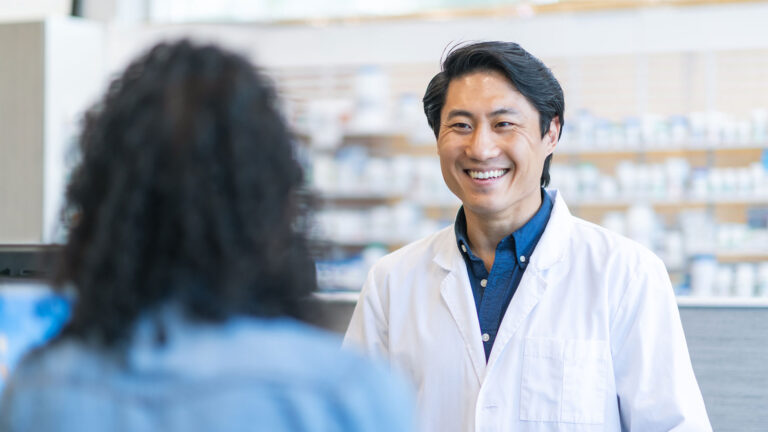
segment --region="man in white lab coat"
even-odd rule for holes
[[[558,82],[544,64],[513,42],[484,42],[457,47],[445,59],[442,70],[431,80],[424,97],[424,110],[437,138],[437,150],[445,183],[463,202],[454,225],[384,257],[369,274],[345,337],[345,345],[356,345],[372,355],[385,357],[410,377],[417,391],[424,431],[707,431],[711,429],[691,364],[671,284],[662,261],[639,244],[572,216],[559,192],[544,190],[549,181],[549,164],[563,128],[564,95]]]

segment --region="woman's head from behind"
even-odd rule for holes
[[[82,161],[75,170],[67,195],[69,211],[76,215],[56,280],[58,284],[72,283],[78,296],[67,334],[96,339],[108,345],[125,337],[139,313],[172,300],[194,319],[218,321],[237,314],[268,316],[299,313],[299,300],[314,288],[314,267],[307,253],[304,236],[297,222],[301,220],[296,193],[302,182],[302,172],[294,156],[289,132],[278,111],[275,92],[265,78],[244,58],[212,46],[202,46],[185,41],[158,45],[129,65],[111,84],[102,101],[87,114],[80,142]]]

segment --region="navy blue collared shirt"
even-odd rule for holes
[[[542,204],[539,209],[529,221],[517,230],[500,241],[496,248],[494,262],[490,274],[486,269],[483,261],[472,252],[468,242],[466,219],[463,208],[459,209],[454,226],[458,245],[466,264],[479,319],[486,360],[488,359],[504,314],[518,286],[529,261],[530,256],[544,231],[549,219],[553,205],[551,197],[542,189]]]

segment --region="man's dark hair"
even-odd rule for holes
[[[111,83],[103,99],[87,113],[79,143],[82,159],[73,174],[67,193],[67,213],[75,215],[54,284],[72,286],[76,293],[73,316],[62,335],[112,344],[126,338],[137,317],[156,306],[171,303],[179,306],[191,320],[221,321],[235,315],[268,316],[301,316],[303,299],[315,288],[314,265],[307,250],[302,204],[296,195],[304,175],[295,157],[291,135],[278,110],[275,91],[267,79],[244,58],[218,48],[182,41],[157,45],[135,61]]]
[[[449,84],[454,79],[479,71],[496,71],[506,77],[511,83],[538,111],[542,138],[549,130],[551,120],[558,116],[560,121],[560,136],[564,122],[564,98],[561,86],[550,70],[538,59],[515,43],[494,41],[476,43],[460,46],[452,50],[442,63],[442,70],[434,76],[427,87],[423,100],[424,109],[429,125],[433,130],[436,137],[439,135],[441,114]],[[541,180],[542,187],[548,186],[550,180],[549,171],[552,156],[551,154],[545,159]]]

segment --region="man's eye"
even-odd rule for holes
[[[513,123],[504,121],[497,123],[497,127],[508,127],[513,126]]]
[[[464,130],[468,130],[472,127],[468,124],[458,122],[460,123],[456,123],[452,124],[452,127],[456,129]]]

